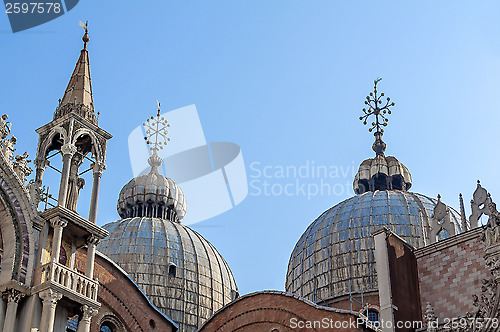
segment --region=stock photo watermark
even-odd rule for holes
[[[14,33],[32,28],[48,22],[63,15],[72,9],[78,4],[79,0],[52,0],[44,1],[30,0],[26,1],[14,0],[4,0],[5,9],[5,13],[8,17],[11,28]]]
[[[299,196],[305,197],[309,200],[318,196],[338,196],[349,195],[353,193],[352,186],[352,179],[358,171],[353,162],[351,165],[328,165],[318,164],[314,161],[308,160],[298,165],[270,165],[255,161],[249,164],[249,196],[289,196],[287,197]]]

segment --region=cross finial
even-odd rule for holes
[[[149,146],[151,151],[156,152],[166,146],[168,141],[171,139],[167,137],[168,132],[167,128],[171,126],[166,119],[160,115],[160,104],[157,100],[158,110],[156,117],[152,116],[143,124],[146,130],[146,135],[144,138]]]
[[[386,98],[385,105],[382,99],[384,93],[378,94],[377,85],[383,78],[377,78],[374,82],[374,92],[370,92],[369,96],[366,97],[365,104],[368,108],[363,108],[364,115],[359,118],[366,126],[370,117],[374,114],[375,118],[370,127],[369,132],[375,131],[374,135],[376,138],[373,148],[377,155],[383,155],[385,150],[386,145],[382,140],[382,136],[384,131],[383,127],[387,126],[388,121],[387,115],[392,113],[389,107],[395,106],[395,103],[390,101],[389,97]]]

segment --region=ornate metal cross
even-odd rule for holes
[[[160,104],[157,100],[158,108],[156,117],[152,116],[143,124],[146,130],[146,135],[144,138],[149,146],[151,151],[157,151],[161,149],[166,146],[168,141],[171,139],[167,137],[168,132],[167,129],[170,125],[166,119],[160,115]]]
[[[369,130],[371,133],[375,128],[377,133],[382,133],[385,131],[381,128],[387,126],[388,118],[387,120],[386,114],[391,114],[390,108],[396,104],[394,102],[390,102],[390,98],[388,96],[384,106],[381,105],[383,104],[382,97],[384,97],[384,93],[379,94],[378,96],[377,85],[382,79],[378,77],[374,82],[374,92],[370,92],[369,96],[366,97],[365,104],[369,109],[363,108],[364,115],[359,118],[364,123],[362,124],[367,125],[367,120],[371,115],[375,115],[375,121],[371,123],[371,127]]]

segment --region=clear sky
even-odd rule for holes
[[[255,180],[244,202],[227,212],[191,227],[213,243],[230,265],[242,294],[263,289],[283,289],[289,256],[300,235],[320,213],[352,195],[353,172],[362,160],[375,156],[371,148],[373,137],[359,121],[365,96],[371,91],[374,78],[381,77],[380,89],[396,103],[384,136],[388,155],[394,155],[407,166],[413,177],[413,191],[434,197],[441,193],[444,202],[458,209],[458,193],[463,192],[468,215],[477,178],[490,191],[494,200],[500,202],[499,152],[500,32],[500,4],[495,1],[421,1],[417,2],[385,1],[91,1],[82,0],[73,10],[55,20],[29,30],[12,34],[6,14],[0,14],[1,84],[0,113],[10,114],[19,155],[27,150],[34,159],[38,137],[33,130],[50,121],[58,99],[62,97],[81,48],[83,31],[78,25],[79,20],[89,20],[89,47],[95,107],[100,111],[100,126],[114,135],[108,146],[107,167],[102,179],[98,219],[99,226],[118,219],[116,204],[119,191],[132,177],[127,142],[130,132],[156,111],[156,99],[161,101],[164,112],[195,103],[208,141],[234,142],[241,147],[249,181]],[[277,170],[281,167],[297,168],[307,165],[337,167],[339,175],[301,178],[257,175],[262,169]],[[276,188],[290,184],[328,184],[337,192],[309,197],[299,190],[291,195],[264,195],[264,180]]]

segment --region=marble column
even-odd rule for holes
[[[67,193],[69,176],[71,165],[71,161],[72,157],[77,150],[75,146],[71,144],[66,144],[61,147],[61,151],[63,155],[63,164],[59,194],[58,205],[66,207]]]
[[[87,254],[86,265],[85,275],[91,279],[93,279],[94,266],[95,254],[96,246],[99,242],[99,240],[96,236],[92,235],[86,239],[87,246],[88,246],[87,250]]]
[[[97,210],[98,204],[99,193],[100,181],[103,171],[105,167],[104,163],[97,162],[93,164],[93,184],[91,198],[91,203],[89,213],[89,221],[95,223],[96,223]]]
[[[38,293],[40,298],[41,298],[43,302],[42,313],[39,332],[52,332],[54,327],[55,314],[57,302],[62,298],[62,294],[56,292],[50,289]]]
[[[20,299],[25,295],[19,291],[14,289],[11,289],[6,292],[7,298],[7,306],[4,324],[3,327],[3,332],[15,332],[15,324],[18,304]]]
[[[77,332],[89,332],[90,330],[91,320],[93,316],[97,314],[98,311],[94,308],[83,304],[82,309],[82,313],[83,311],[82,317],[78,325],[78,327]]]
[[[3,327],[4,325],[5,318],[6,312],[6,304],[4,299],[3,296],[2,297],[0,293],[0,327]]]
[[[51,224],[54,230],[52,248],[52,261],[59,263],[60,247],[61,247],[63,228],[67,225],[67,221],[59,218],[59,217],[56,218],[51,220]]]

